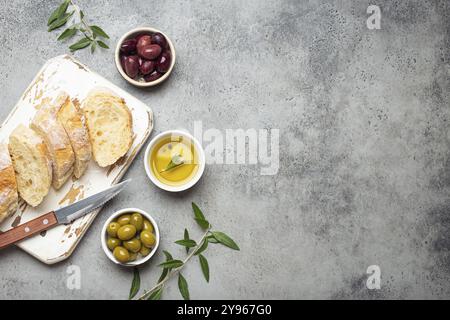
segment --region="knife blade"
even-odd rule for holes
[[[67,206],[48,213],[27,222],[0,234],[0,249],[4,248],[12,244],[31,236],[60,224],[66,224],[89,213],[103,205],[122,191],[127,184],[132,180],[129,179],[114,185],[100,192],[81,200]]]

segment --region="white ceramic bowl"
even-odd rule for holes
[[[119,265],[130,267],[137,266],[142,264],[146,262],[154,255],[158,248],[160,241],[160,235],[158,226],[155,220],[146,212],[140,209],[136,208],[126,208],[116,212],[111,215],[105,223],[102,229],[101,234],[101,242],[103,250],[109,259],[115,263]],[[135,212],[139,213],[151,222],[154,228],[154,232],[156,240],[156,243],[151,252],[145,257],[139,258],[134,261],[126,263],[122,263],[117,260],[107,246],[107,241],[108,235],[106,231],[109,224],[114,220],[120,216],[126,213],[133,213]]]
[[[195,138],[190,134],[184,131],[176,130],[171,130],[160,133],[151,140],[146,149],[144,159],[144,164],[147,175],[152,182],[157,186],[162,189],[171,192],[178,192],[186,190],[190,188],[196,184],[200,179],[203,174],[205,167],[205,154],[203,149],[201,145],[196,138]],[[198,154],[198,164],[199,166],[197,172],[193,178],[183,185],[177,186],[172,186],[165,184],[157,179],[154,174],[150,167],[150,157],[152,153],[153,149],[158,142],[164,139],[173,135],[186,137],[191,140],[194,145],[194,147]]]
[[[131,30],[123,35],[118,42],[115,51],[115,63],[118,70],[125,80],[134,85],[140,87],[149,87],[154,86],[162,82],[168,78],[172,71],[175,63],[176,58],[176,54],[175,49],[169,37],[165,34],[159,30],[149,27],[140,27],[135,29]],[[142,33],[161,33],[165,37],[170,48],[172,58],[170,67],[168,71],[162,76],[158,79],[152,82],[138,81],[131,78],[126,74],[121,65],[120,58],[120,46],[125,40],[133,38]]]

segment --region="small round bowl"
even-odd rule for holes
[[[122,36],[118,42],[115,51],[115,63],[117,68],[119,72],[125,80],[134,85],[138,87],[149,87],[154,86],[159,84],[168,78],[172,71],[175,63],[176,58],[176,54],[175,49],[169,37],[165,34],[159,30],[149,27],[140,27],[129,31]],[[128,76],[123,69],[120,60],[120,49],[121,45],[125,40],[133,38],[139,34],[143,33],[161,33],[165,37],[170,48],[172,58],[170,67],[168,71],[162,76],[156,80],[151,82],[139,81],[133,79]]]
[[[114,213],[108,218],[103,227],[101,233],[101,242],[103,250],[109,259],[115,263],[122,266],[131,267],[137,266],[142,264],[146,262],[154,255],[158,248],[160,241],[160,237],[158,225],[157,225],[155,220],[146,212],[140,209],[136,208],[125,208]],[[131,212],[135,212],[139,213],[143,216],[150,221],[154,228],[154,232],[156,240],[156,243],[151,252],[147,256],[128,263],[122,263],[117,260],[107,246],[107,238],[108,236],[106,231],[107,227],[113,220],[126,213],[130,213]]]
[[[205,154],[203,149],[199,141],[190,134],[184,131],[176,130],[170,130],[161,133],[154,137],[150,142],[145,150],[144,163],[146,173],[149,178],[155,185],[164,190],[171,192],[179,192],[184,191],[190,188],[196,184],[202,176],[204,172],[205,166]],[[198,164],[199,166],[197,172],[194,177],[185,184],[177,186],[171,186],[164,183],[158,180],[155,176],[153,172],[150,167],[150,158],[153,148],[159,141],[173,135],[177,135],[185,137],[189,139],[194,143],[194,147],[198,154]]]

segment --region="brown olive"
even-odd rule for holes
[[[138,36],[137,43],[136,47],[138,52],[145,46],[152,44],[152,37],[149,35],[144,35],[146,34]]]
[[[170,68],[171,64],[171,55],[169,51],[165,51],[157,58],[156,68],[158,72],[163,73],[167,72]]]
[[[119,239],[124,241],[132,239],[136,234],[136,228],[134,225],[128,224],[119,228],[117,235]]]
[[[155,44],[150,44],[152,45],[147,45],[140,48],[138,48],[138,54],[145,59],[152,60],[156,59],[161,53],[162,50],[160,46]]]

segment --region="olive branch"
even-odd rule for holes
[[[182,297],[186,300],[190,299],[188,284],[181,271],[186,264],[194,257],[198,256],[201,269],[206,281],[209,282],[210,276],[210,271],[208,261],[203,254],[208,247],[208,244],[222,244],[234,250],[240,250],[238,246],[229,236],[222,232],[211,230],[212,226],[205,217],[203,213],[195,203],[191,203],[194,213],[194,218],[197,223],[205,232],[198,242],[190,239],[188,230],[184,229],[184,235],[183,239],[175,241],[175,243],[185,247],[187,255],[184,260],[176,259],[167,251],[163,250],[166,260],[158,266],[163,268],[162,273],[157,283],[149,290],[144,292],[137,300],[157,300],[161,299],[164,288],[168,280],[173,276],[178,274],[178,287]],[[132,283],[130,290],[129,299],[132,299],[139,293],[141,280],[140,279],[139,270],[135,267]]]
[[[81,33],[84,37],[68,47],[73,52],[90,46],[92,54],[94,52],[97,46],[107,49],[110,47],[98,38],[109,39],[108,34],[103,29],[96,25],[90,25],[86,22],[84,13],[72,0],[64,0],[51,14],[47,22],[48,32],[53,31],[62,27],[68,23],[71,25],[63,31],[56,40],[60,41],[70,39],[78,33]]]

